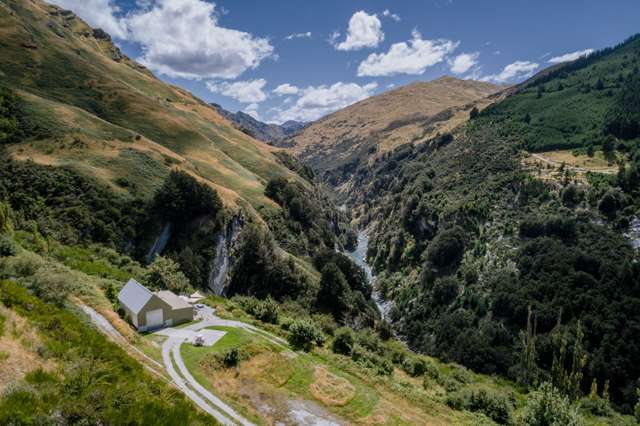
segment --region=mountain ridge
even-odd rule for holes
[[[233,113],[225,109],[220,104],[211,103],[210,105],[216,109],[220,114],[231,122],[241,131],[259,140],[274,146],[279,146],[282,141],[296,134],[306,127],[309,124],[290,120],[279,125],[272,123],[265,123],[242,111],[238,111]]]
[[[475,106],[481,109],[493,101],[486,98],[499,92],[502,88],[490,83],[461,80],[449,76],[426,82],[417,82],[373,96],[331,114],[311,124],[296,135],[286,141],[296,155],[322,173],[331,173],[342,167],[352,168],[352,164],[366,164],[369,159],[381,155],[406,142],[426,140],[431,136],[448,131],[467,119],[469,111]]]

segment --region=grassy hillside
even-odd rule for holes
[[[522,124],[519,131],[526,149],[533,151],[543,151],[580,148],[584,151],[589,147],[598,150],[604,142],[603,133],[607,123],[609,113],[616,104],[618,99],[627,89],[628,82],[638,75],[640,64],[640,38],[634,37],[613,49],[608,49],[577,61],[562,65],[545,72],[518,88],[517,95],[507,99],[494,109],[492,113],[507,115],[515,119],[519,119]]]
[[[489,83],[459,80],[449,77],[445,77],[429,82],[418,82],[371,97],[330,115],[312,124],[290,140],[294,152],[304,161],[334,183],[341,183],[348,179],[359,165],[366,165],[369,160],[388,152],[399,145],[414,141],[419,142],[429,139],[437,134],[446,132],[468,119],[469,111],[475,106],[481,109],[491,102],[486,97],[499,91],[499,87]]]
[[[630,413],[637,400],[636,389],[640,375],[636,362],[640,349],[634,343],[640,336],[636,320],[640,295],[638,239],[634,224],[640,212],[640,155],[636,138],[607,130],[607,120],[633,120],[632,104],[636,75],[630,65],[640,52],[637,37],[622,45],[595,55],[591,59],[551,70],[513,90],[508,98],[493,105],[453,133],[435,138],[425,144],[408,144],[395,149],[387,158],[377,160],[372,167],[358,167],[349,203],[372,233],[368,257],[378,273],[378,286],[384,296],[395,303],[390,315],[395,327],[413,348],[485,372],[509,376],[526,386],[550,379],[558,388],[563,386],[555,365],[571,366],[559,353],[564,338],[572,354],[577,340],[584,349],[585,360],[578,381],[581,392],[573,391],[573,395],[587,394],[594,380],[601,392],[605,383],[612,401],[618,409]],[[567,166],[562,159],[551,174],[547,164],[530,165],[526,148],[548,149],[569,146],[589,133],[601,142],[594,146],[594,160],[604,157],[597,148],[605,148],[605,155],[615,155],[624,167],[618,175],[596,173]],[[593,89],[589,94],[578,91],[606,74],[605,88],[622,73],[624,92]],[[525,340],[530,307],[532,339]],[[538,97],[537,86],[549,87]],[[566,94],[555,92],[561,83]],[[601,145],[608,139],[613,148]],[[581,328],[585,339],[577,338]],[[576,124],[576,132],[566,130]],[[564,139],[557,135],[573,135]]]
[[[0,6],[0,83],[16,90],[25,103],[25,109],[40,130],[27,142],[12,145],[9,150],[13,158],[58,166],[65,165],[110,184],[114,189],[149,196],[174,166],[184,170],[217,189],[228,206],[275,206],[262,194],[268,179],[279,177],[297,179],[296,175],[283,166],[273,154],[275,149],[253,139],[235,128],[218,114],[215,109],[181,89],[166,84],[155,78],[150,72],[121,54],[106,35],[92,29],[74,15],[40,1],[30,2],[9,0]],[[124,189],[116,181],[124,177],[132,183]]]

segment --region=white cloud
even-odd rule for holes
[[[359,85],[355,83],[349,83],[337,82],[332,85],[310,86],[301,90],[298,97],[293,105],[284,110],[277,110],[276,122],[284,122],[289,120],[304,121],[313,121],[323,116],[342,108],[369,97],[373,94],[378,85],[374,82],[364,85]]]
[[[127,38],[127,28],[124,19],[115,16],[120,11],[114,0],[47,0],[51,3],[61,7],[72,11],[91,26],[95,28],[100,28],[116,38],[123,39]]]
[[[454,74],[464,74],[476,65],[478,62],[479,52],[474,53],[464,53],[460,54],[453,59],[449,61],[450,66],[451,70]]]
[[[255,119],[259,121],[262,121],[258,110],[260,106],[256,103],[251,103],[242,111],[249,115]]]
[[[358,76],[389,76],[399,74],[403,74],[418,75],[423,73],[427,68],[443,61],[445,57],[454,51],[460,43],[444,39],[434,40],[423,40],[421,34],[415,30],[412,33],[413,38],[407,42],[394,43],[386,53],[374,54],[369,55],[358,67]]]
[[[568,53],[549,59],[548,62],[554,64],[564,62],[573,61],[581,57],[590,55],[594,50],[590,48],[584,50]]]
[[[528,61],[517,61],[508,65],[498,74],[489,75],[482,78],[483,81],[492,81],[500,83],[504,83],[510,81],[529,77],[533,74],[535,70],[539,68],[539,64]]]
[[[363,11],[359,11],[354,13],[350,19],[345,41],[333,45],[336,49],[344,51],[361,49],[367,47],[376,47],[380,42],[384,40],[384,34],[381,29],[381,23],[376,14],[370,15]],[[335,33],[331,36],[334,41],[339,35],[339,33]]]
[[[132,40],[141,43],[143,54],[139,61],[151,69],[171,77],[180,77],[190,79],[215,78],[236,78],[246,70],[257,67],[261,61],[273,54],[273,47],[267,39],[255,37],[251,34],[219,26],[214,4],[201,0],[157,0],[151,8],[133,13],[127,20]]]
[[[240,81],[231,83],[225,82],[219,83],[209,82],[205,83],[207,87],[211,92],[221,94],[232,98],[243,103],[258,103],[267,99],[267,96],[263,89],[267,82],[263,79],[254,79],[256,80]]]
[[[286,40],[292,40],[298,38],[310,38],[312,37],[312,33],[310,32],[306,32],[302,33],[292,33],[285,37]]]
[[[401,20],[400,16],[394,13],[390,12],[390,10],[389,9],[385,9],[382,14],[384,17],[388,17],[392,19],[397,22],[398,22]]]
[[[278,86],[272,91],[275,94],[281,96],[298,94],[300,89],[297,87],[286,83]]]

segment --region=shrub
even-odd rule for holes
[[[310,351],[315,343],[320,345],[324,342],[324,338],[321,332],[314,323],[306,320],[295,320],[289,327],[290,334],[289,335],[288,340],[292,347],[299,350]]]
[[[341,328],[336,331],[334,339],[332,343],[332,352],[340,354],[350,356],[353,350],[355,342],[353,331],[349,328]]]
[[[402,364],[402,369],[408,374],[413,377],[417,377],[421,376],[426,372],[429,367],[428,365],[428,361],[420,357],[407,357]]]
[[[277,303],[271,297],[267,297],[266,299],[258,302],[255,306],[254,310],[252,314],[259,320],[264,322],[273,324],[277,324],[279,315],[279,307]]]
[[[176,262],[168,258],[162,256],[158,256],[145,273],[143,279],[143,283],[152,288],[163,290],[170,290],[177,294],[183,294],[191,290],[191,286],[189,281]]]
[[[640,422],[640,388],[636,389],[636,394],[638,397],[638,402],[635,404],[634,409],[634,413],[636,420],[636,421]]]
[[[227,368],[233,367],[237,366],[238,363],[240,358],[239,350],[236,348],[232,348],[227,351],[223,354],[222,361],[223,365]]]
[[[457,410],[465,410],[482,413],[499,424],[511,424],[513,415],[514,401],[505,395],[484,389],[477,390],[468,390],[456,393],[448,397],[446,401],[447,405]]]
[[[463,384],[467,384],[472,382],[473,380],[473,375],[467,368],[460,366],[455,366],[452,372],[452,377],[459,382]]]
[[[528,398],[526,405],[520,418],[520,423],[524,426],[579,426],[583,424],[576,406],[572,404],[568,398],[560,393],[553,385],[547,382],[541,385],[537,391],[531,393]]]
[[[462,228],[456,225],[456,227],[442,231],[432,240],[427,249],[427,259],[435,265],[443,267],[459,262],[462,257],[464,250],[464,232]]]
[[[17,249],[16,245],[11,238],[7,235],[0,235],[0,257],[4,257],[13,256],[17,253]]]

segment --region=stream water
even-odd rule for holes
[[[386,320],[388,320],[389,313],[392,306],[392,302],[383,300],[375,285],[375,276],[371,267],[367,262],[366,257],[368,246],[369,238],[365,230],[361,230],[358,235],[356,250],[347,254],[356,264],[362,267],[365,271],[367,279],[372,287],[372,298],[376,304],[382,316]]]

